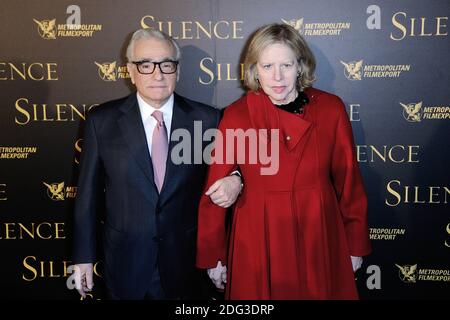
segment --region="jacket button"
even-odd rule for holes
[[[155,210],[155,214],[160,214],[161,212],[161,208],[160,207],[156,207]]]
[[[291,137],[290,136],[286,136],[286,140],[290,141],[291,139]]]
[[[151,239],[156,242],[161,242],[163,238],[158,236],[155,236]]]

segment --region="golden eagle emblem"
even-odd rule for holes
[[[35,19],[32,20],[38,25],[38,31],[42,38],[47,39],[56,39],[56,32],[55,28],[56,24],[56,19],[39,21]]]
[[[342,61],[340,61],[344,66],[345,67],[344,72],[346,77],[350,80],[361,80],[362,78],[362,72],[363,60],[359,60],[361,61],[352,61],[347,63]]]
[[[281,18],[282,22],[293,27],[300,33],[301,33],[303,25],[303,18],[297,19],[286,20]]]
[[[47,188],[47,193],[49,197],[53,200],[57,201],[61,201],[65,200],[64,195],[64,183],[65,182],[48,184],[44,182],[43,183]]]
[[[399,269],[399,275],[402,281],[411,283],[415,283],[417,274],[416,275],[417,268],[417,264],[411,266],[409,265],[401,266],[397,264],[395,264]]]
[[[400,104],[403,108],[403,114],[406,120],[412,122],[420,122],[421,120],[421,113],[420,113],[422,105],[422,102],[414,103],[404,104],[400,102]]]
[[[100,63],[96,62],[94,63],[98,66],[99,74],[102,80],[107,81],[116,81],[117,77],[116,72],[116,60],[112,62]]]

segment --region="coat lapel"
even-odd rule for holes
[[[280,141],[286,148],[290,152],[294,150],[299,144],[303,137],[307,138],[307,133],[309,128],[311,127],[311,123],[299,117],[293,115],[285,111],[281,110],[277,110],[278,121],[280,130]]]
[[[279,135],[280,145],[282,145],[290,152],[294,150],[302,138],[303,138],[310,128],[312,124],[311,122],[291,114],[285,111],[276,109],[267,95],[261,91],[257,93],[248,93],[247,98],[247,103],[252,124],[255,129],[279,129]]]
[[[144,128],[137,101],[136,95],[135,93],[130,95],[128,99],[119,107],[122,114],[118,121],[119,127],[130,151],[137,163],[153,186],[155,191],[157,192],[156,185],[154,184],[154,180],[152,164],[148,149]]]

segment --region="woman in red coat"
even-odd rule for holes
[[[360,267],[363,256],[370,253],[367,218],[367,199],[354,151],[354,144],[351,127],[344,105],[339,97],[310,87],[314,80],[315,58],[303,39],[295,29],[287,25],[272,24],[258,29],[249,44],[245,60],[245,85],[250,89],[249,93],[226,108],[219,129],[224,137],[230,129],[268,133],[257,144],[265,143],[268,150],[274,150],[271,159],[277,163],[271,163],[277,170],[268,174],[261,170],[268,167],[267,162],[250,163],[256,149],[249,145],[244,148],[244,154],[228,141],[216,145],[216,155],[222,153],[228,155],[225,163],[213,163],[209,169],[206,194],[202,197],[199,208],[197,250],[197,267],[206,269],[217,287],[226,286],[226,299],[358,299],[353,271]],[[226,209],[214,204],[209,196],[214,181],[229,174],[239,166],[245,186],[234,207],[229,237],[226,225]]]

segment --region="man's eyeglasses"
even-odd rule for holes
[[[142,60],[144,61],[133,61],[132,63],[136,65],[138,72],[142,74],[152,74],[155,70],[157,64],[160,70],[162,74],[172,74],[176,72],[177,71],[178,61],[174,61],[168,60],[170,61],[155,62],[151,62],[147,60]]]

